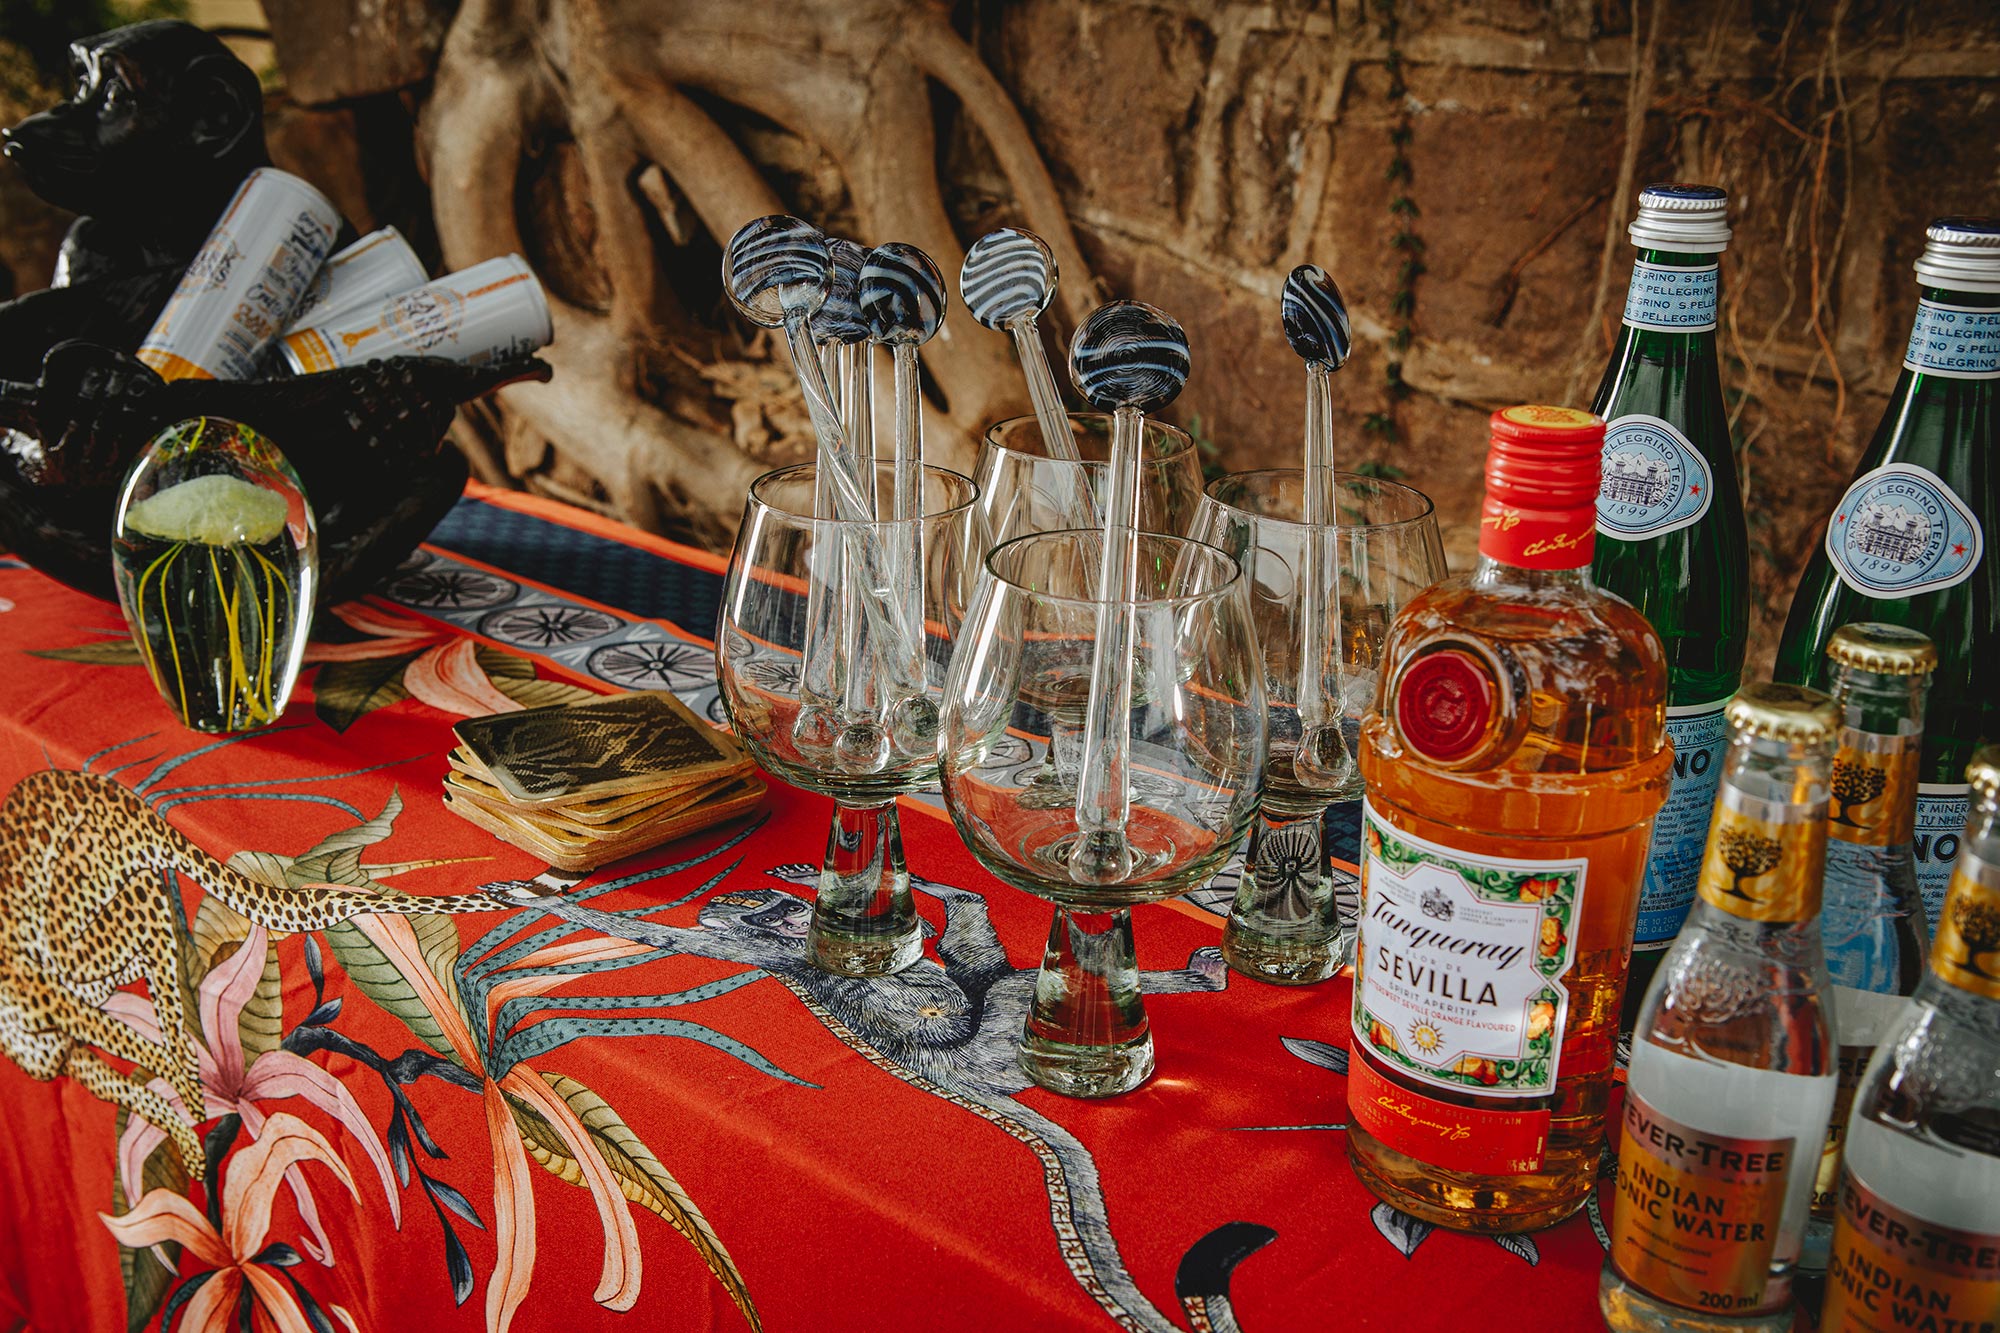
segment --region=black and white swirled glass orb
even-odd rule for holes
[[[859,307],[875,343],[920,345],[934,336],[942,325],[948,298],[942,273],[928,255],[913,245],[891,242],[870,250],[862,271],[859,289]]]
[[[862,271],[869,253],[866,247],[850,240],[829,238],[828,246],[833,268],[828,298],[811,320],[814,340],[822,344],[831,343],[852,344],[864,341],[869,335],[868,324],[859,306],[859,289]]]
[[[1189,346],[1184,330],[1170,315],[1140,301],[1116,301],[1100,307],[1075,331],[1070,350],[1070,372],[1077,389],[1093,406],[1108,412],[1128,407],[1149,413],[1170,404],[1183,389],[1191,369]]]
[[[833,264],[825,235],[803,220],[787,215],[772,215],[748,222],[734,234],[725,250],[723,279],[733,303],[748,320],[769,328],[783,324],[788,304],[813,314],[825,301],[831,286]]]
[[[1047,306],[1057,285],[1058,271],[1053,255],[1041,238],[1026,230],[1002,227],[981,237],[970,247],[960,271],[961,297],[968,311],[987,328],[1003,329],[1022,316],[1037,316]]]
[[[1350,320],[1341,293],[1332,278],[1320,266],[1308,264],[1294,268],[1284,284],[1281,301],[1281,320],[1289,345],[1304,361],[1336,370],[1343,365],[1351,350]]]

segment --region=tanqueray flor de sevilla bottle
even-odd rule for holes
[[[1883,1033],[1899,1021],[1922,975],[1929,934],[1916,882],[1913,837],[1918,765],[1923,737],[1925,689],[1937,656],[1929,638],[1915,631],[1878,622],[1843,626],[1833,634],[1827,650],[1835,670],[1833,695],[1844,716],[1831,771],[1821,931],[1839,1019],[1838,1093],[1815,1188],[1800,1267],[1814,1271],[1824,1269],[1833,1221],[1841,1142],[1854,1090]]]
[[[2000,745],[1977,751],[1967,771],[1973,807],[1932,944],[1929,968],[1903,1021],[1885,1037],[1862,1080],[1848,1124],[1821,1333],[1905,1333],[1909,1330],[1978,1333],[2000,1326]]]
[[[1613,1333],[1719,1333],[1722,1329],[1782,1333],[1792,1327],[1791,1286],[1835,1090],[1830,993],[1819,928],[1830,760],[1841,717],[1832,699],[1803,687],[1754,683],[1727,704],[1728,749],[1693,910],[1644,997],[1628,1070],[1609,1250],[1600,1285],[1600,1309]]]
[[[1693,902],[1725,741],[1722,709],[1739,685],[1748,637],[1749,593],[1746,526],[1718,365],[1719,260],[1731,237],[1725,191],[1705,184],[1655,184],[1643,190],[1628,234],[1638,249],[1619,338],[1591,408],[1606,420],[1604,471],[1597,503],[1597,544],[1591,572],[1600,586],[1632,602],[1662,636],[1669,664],[1668,733],[1675,750],[1673,785],[1655,824],[1642,890],[1622,1026],[1629,1031],[1650,978]]]
[[[1363,893],[1352,1013],[1349,1154],[1363,1183],[1398,1209],[1445,1226],[1499,1234],[1544,1228],[1580,1208],[1599,1173],[1619,1011],[1651,822],[1667,793],[1672,755],[1663,731],[1668,668],[1660,638],[1631,605],[1596,588],[1590,575],[1603,426],[1590,412],[1526,405],[1493,415],[1478,568],[1440,583],[1403,607],[1385,640],[1379,696],[1361,731],[1364,781]]]
[[[1777,678],[1825,687],[1831,675],[1824,648],[1837,627],[1856,621],[1890,622],[1918,630],[1933,639],[1939,659],[1931,683],[1913,843],[1926,913],[1935,921],[1967,812],[1963,769],[1975,746],[2000,740],[2000,689],[1995,686],[1994,648],[2000,644],[2000,562],[1983,548],[2000,520],[2000,218],[1943,218],[1931,224],[1916,270],[1922,292],[1902,368],[1884,416],[1796,592],[1776,662]]]

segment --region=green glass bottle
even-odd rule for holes
[[[1746,526],[1718,368],[1719,257],[1730,239],[1726,192],[1711,186],[1668,183],[1644,188],[1629,235],[1639,250],[1617,346],[1592,404],[1607,425],[1593,574],[1600,585],[1632,602],[1662,635],[1670,663],[1667,730],[1676,750],[1673,787],[1654,824],[1620,1029],[1629,1031],[1653,973],[1684,922],[1694,898],[1727,738],[1723,707],[1738,690],[1748,636],[1748,579]]]
[[[1777,679],[1825,687],[1831,677],[1825,649],[1835,629],[1851,622],[1880,620],[1927,634],[1938,650],[1920,759],[1913,850],[1926,913],[1934,926],[1969,809],[1963,769],[1979,744],[2000,740],[2000,697],[1994,655],[2000,648],[2000,563],[1983,552],[1984,533],[2000,522],[2000,254],[2000,218],[1943,218],[1928,228],[1926,249],[1915,265],[1921,294],[1904,362],[1886,412],[1797,589],[1776,662]]]

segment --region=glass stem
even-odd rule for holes
[[[815,964],[827,971],[853,976],[881,976],[903,969],[921,955],[922,927],[914,906],[901,835],[898,809],[894,801],[868,807],[836,802],[809,935],[809,952]]]
[[[1058,908],[1037,979],[1026,1031],[1030,1041],[1070,1048],[1116,1048],[1146,1039],[1149,1023],[1142,1002],[1130,911],[1072,912]]]
[[[1340,922],[1321,812],[1301,817],[1265,814],[1253,828],[1242,877],[1223,935],[1224,960],[1244,975],[1279,984],[1309,984],[1326,979],[1346,963],[1352,946],[1351,923]]]

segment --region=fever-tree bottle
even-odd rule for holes
[[[1580,1208],[1596,1179],[1605,1132],[1621,997],[1651,821],[1666,794],[1672,757],[1664,735],[1666,661],[1659,637],[1631,605],[1596,588],[1590,574],[1603,423],[1574,408],[1514,407],[1493,415],[1478,566],[1410,600],[1384,641],[1379,698],[1361,728],[1364,783],[1363,885],[1352,1014],[1348,1152],[1364,1184],[1400,1210],[1443,1225],[1498,1234],[1548,1226]]]
[[[1791,1328],[1790,1288],[1835,1088],[1828,980],[1818,932],[1830,760],[1840,717],[1831,698],[1801,687],[1763,684],[1748,686],[1727,704],[1728,749],[1693,910],[1648,990],[1634,1034],[1624,1110],[1610,1247],[1600,1286],[1600,1310],[1615,1333]]]
[[[1842,725],[1831,771],[1822,932],[1838,1017],[1838,1094],[1815,1189],[1801,1268],[1823,1269],[1832,1225],[1841,1144],[1849,1108],[1862,1072],[1884,1033],[1899,1020],[1921,977],[1928,936],[1916,881],[1912,840],[1926,685],[1937,656],[1929,639],[1918,632],[1886,623],[1845,625],[1835,632],[1826,651],[1835,668],[1833,695],[1842,712]]]
[[[1656,819],[1640,902],[1624,1018],[1628,1029],[1662,953],[1672,941],[1693,901],[1725,740],[1722,707],[1738,688],[1748,634],[1747,536],[1718,366],[1719,260],[1730,239],[1725,192],[1706,185],[1655,184],[1642,191],[1629,235],[1638,250],[1619,340],[1591,407],[1607,422],[1593,574],[1599,585],[1631,601],[1662,635],[1669,663],[1668,733],[1675,747],[1674,778],[1667,801]]]
[[[1944,218],[1929,226],[1927,246],[1915,266],[1922,292],[1903,365],[1886,413],[1859,465],[1858,473],[1831,516],[1824,544],[1801,578],[1777,658],[1778,678],[1823,686],[1831,679],[1824,649],[1838,626],[1857,621],[1886,621],[1918,630],[1934,640],[1939,660],[1931,682],[1913,839],[1919,883],[1928,915],[1936,919],[1967,810],[1963,768],[1976,745],[2000,739],[2000,690],[1993,687],[1994,651],[2000,644],[2000,562],[1983,552],[1984,538],[2000,520],[2000,245],[2000,218]]]
[[[2000,1325],[2000,746],[1979,750],[1966,772],[1974,803],[1932,945],[1929,967],[1906,1017],[1884,1040],[1861,1082],[1848,1125],[1821,1333],[1882,1333],[1918,1328],[1970,1333]]]

